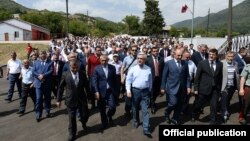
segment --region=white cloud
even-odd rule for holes
[[[126,15],[134,15],[139,16],[142,20],[143,16],[143,13],[145,6],[144,0],[69,0],[69,11],[71,14],[76,13],[82,13],[86,14],[88,9],[90,16],[96,16],[101,17],[117,22],[121,21]],[[192,9],[192,0],[159,0],[159,6],[166,23],[169,24],[173,24],[173,23],[192,18],[191,12],[181,13],[181,8],[183,4],[187,4],[188,7]],[[215,13],[219,11],[228,7],[228,0],[195,0],[195,17],[200,16],[206,16],[210,7],[211,13]],[[65,0],[39,0],[15,0],[19,3],[23,4],[27,7],[27,1],[29,1],[28,7],[37,9],[41,10],[46,9],[53,11],[66,11],[66,5]],[[245,0],[234,0],[234,5],[238,4]]]

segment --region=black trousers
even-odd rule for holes
[[[52,83],[52,88],[51,86],[52,90],[53,93],[56,99],[57,96],[57,93],[60,81],[58,77],[59,76],[53,76]]]
[[[156,99],[158,96],[160,92],[160,88],[161,82],[159,77],[155,77],[154,79],[152,91],[150,99],[150,104],[151,108],[156,108],[156,104],[155,103]]]
[[[217,106],[219,94],[219,90],[218,90],[214,87],[213,86],[211,93],[207,95],[202,94],[198,94],[198,99],[195,99],[193,109],[193,115],[195,115],[199,114],[200,110],[206,103],[207,102],[210,100],[210,122],[216,122]]]
[[[82,124],[86,124],[87,120],[88,122],[89,115],[89,111],[87,105],[88,104],[81,105],[83,104],[80,104],[76,107],[67,107],[68,114],[69,118],[69,124],[68,129],[69,133],[71,136],[75,136],[76,135],[77,127],[76,119],[77,111],[77,109],[80,115],[80,120]]]
[[[35,90],[34,86],[33,88],[30,88],[31,84],[26,84],[22,83],[22,91],[20,105],[19,111],[21,112],[25,112],[26,105],[27,101],[27,97],[30,96],[35,106],[36,97],[35,99],[36,96],[35,95]]]

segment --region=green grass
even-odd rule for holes
[[[27,56],[26,50],[27,44],[25,43],[17,44],[5,43],[1,44],[0,45],[0,65],[4,65],[8,63],[6,62],[12,57],[10,56],[12,51],[15,51],[17,54],[17,58],[21,60],[25,59]],[[40,50],[47,50],[48,46],[49,45],[43,44],[32,44],[30,45],[34,48],[38,48]]]

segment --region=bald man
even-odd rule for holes
[[[19,111],[18,114],[24,114],[26,106],[28,94],[30,96],[35,106],[35,90],[33,86],[34,79],[33,74],[32,68],[33,70],[33,68],[29,66],[29,61],[26,59],[24,59],[23,62],[23,66],[21,70],[21,74],[20,74],[19,78],[22,79],[22,94],[21,98]]]
[[[190,93],[191,89],[191,85],[190,80],[188,65],[186,61],[182,60],[181,60],[183,52],[181,49],[176,49],[174,55],[174,59],[167,61],[165,64],[162,76],[161,91],[162,94],[166,93],[166,97],[168,100],[168,104],[167,108],[165,112],[166,120],[166,122],[171,123],[171,122],[176,125],[179,125],[181,120],[180,115],[181,117],[181,109],[183,104],[184,96]],[[171,120],[169,116],[173,110],[174,112],[173,117]]]

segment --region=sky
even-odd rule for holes
[[[144,0],[68,0],[69,8],[69,14],[80,13],[87,14],[87,10],[89,15],[89,16],[96,17],[100,17],[116,22],[121,22],[124,17],[128,15],[132,15],[139,16],[142,21],[143,17],[143,12],[145,9],[145,5]],[[162,12],[162,16],[163,16],[167,25],[170,25],[187,19],[191,19],[192,15],[191,13],[193,5],[193,1],[195,1],[194,8],[195,8],[194,13],[194,17],[205,16],[208,14],[208,10],[210,7],[210,13],[215,13],[228,7],[228,0],[159,0],[159,7]],[[66,0],[13,0],[22,5],[29,8],[41,10],[46,9],[52,11],[66,11]],[[181,7],[186,4],[189,9],[186,13],[181,13]],[[236,5],[240,3],[245,0],[233,0],[233,5]]]

